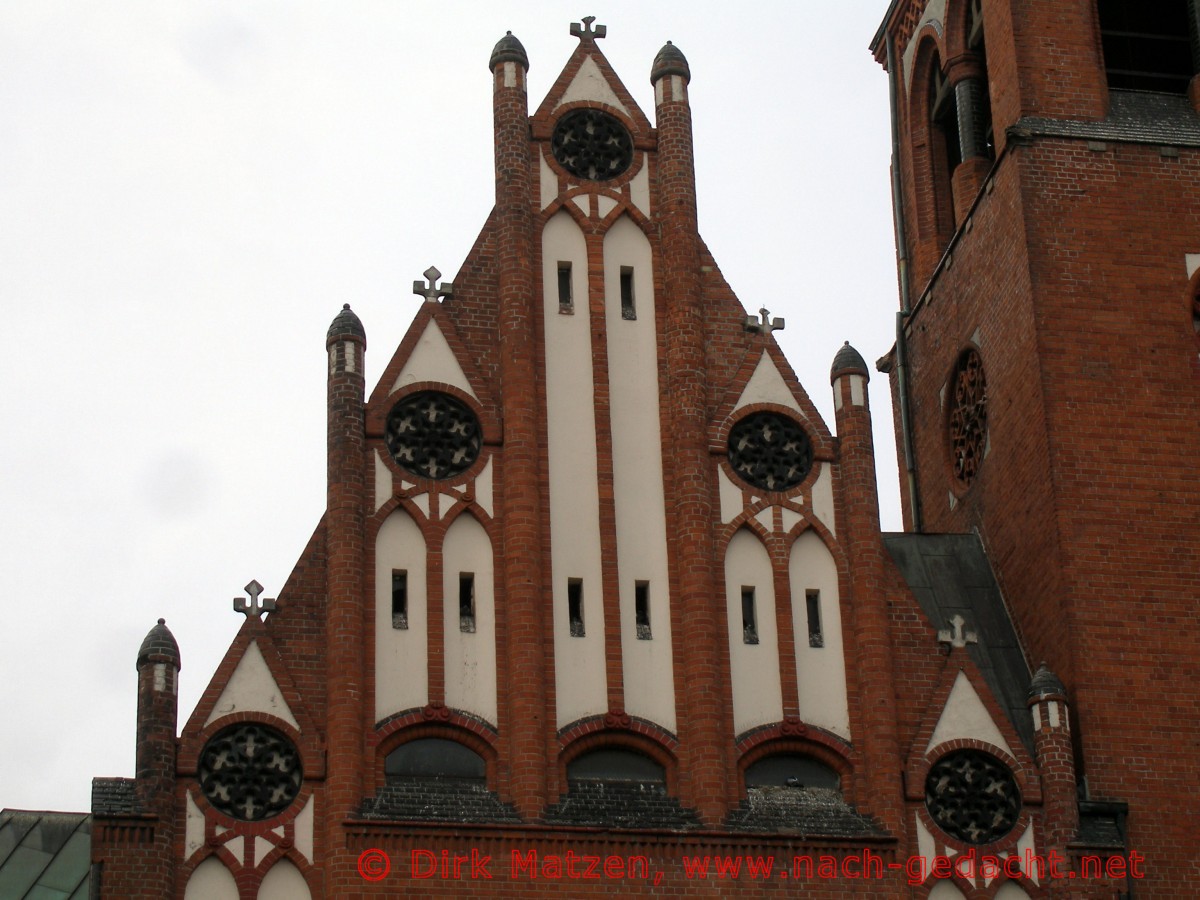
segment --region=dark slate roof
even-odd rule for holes
[[[1075,138],[1099,141],[1126,142],[1175,146],[1200,146],[1200,120],[1186,96],[1151,92],[1111,90],[1110,95],[1110,112],[1105,119],[1097,121],[1075,121],[1025,116],[1009,129],[1009,134],[1019,139],[1024,135]]]
[[[148,632],[139,649],[136,666],[139,670],[145,662],[162,662],[171,664],[177,669],[181,669],[181,659],[178,645],[172,634],[165,624],[165,620],[160,618],[155,626]]]
[[[481,782],[473,779],[412,777],[400,778],[390,778],[373,798],[365,800],[360,810],[360,817],[366,819],[470,823],[519,823],[520,818],[512,807],[504,803]]]
[[[747,797],[726,819],[726,827],[738,831],[795,834],[811,837],[870,838],[888,836],[869,819],[863,816],[846,803],[840,792],[827,788],[812,788],[777,786],[762,786],[747,788]]]
[[[519,63],[528,71],[529,63],[525,49],[519,40],[509,30],[505,36],[498,41],[493,50],[489,60],[489,70],[494,71],[497,65],[506,61],[513,61]]]
[[[684,55],[671,41],[667,41],[657,54],[652,64],[650,80],[652,85],[667,75],[679,75],[683,77],[685,82],[690,82],[690,68]]]
[[[570,782],[568,792],[560,797],[559,802],[546,811],[546,822],[552,824],[607,827],[612,828],[643,828],[685,830],[698,827],[701,823],[695,812],[682,806],[677,799],[668,795],[664,785],[657,783],[579,780]]]
[[[49,900],[56,897],[65,900],[87,900],[90,888],[90,853],[91,817],[83,813],[37,812],[4,809],[0,813],[0,896],[8,900]]]
[[[831,383],[840,373],[848,371],[861,371],[869,380],[869,371],[866,363],[857,350],[846,341],[835,356],[831,368]]]
[[[933,625],[937,630],[948,629],[955,614],[965,619],[964,631],[976,633],[979,642],[967,645],[967,651],[1028,750],[1034,752],[1032,723],[1026,703],[1031,676],[1014,628],[978,535],[885,533],[882,538],[905,580]]]
[[[135,780],[130,778],[94,778],[92,784],[92,814],[100,816],[122,816],[136,813]]]

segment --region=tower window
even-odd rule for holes
[[[557,277],[559,308],[560,314],[573,314],[574,310],[571,279],[572,267],[570,262],[559,261],[557,271]]]
[[[648,640],[652,639],[650,616],[650,605],[649,582],[640,581],[635,583],[635,616],[637,639],[642,640]]]
[[[634,292],[633,271],[632,267],[622,266],[620,272],[621,318],[628,320],[633,320],[637,319]]]
[[[1097,8],[1108,84],[1112,88],[1178,93],[1185,93],[1196,69],[1192,40],[1195,29],[1193,6],[1188,0],[1098,0]]]
[[[459,597],[460,631],[467,633],[474,633],[476,629],[475,622],[475,586],[473,573],[460,573],[459,580]]]
[[[743,586],[741,590],[743,637],[744,644],[759,644],[757,621],[755,588]]]
[[[408,629],[408,586],[406,570],[392,570],[392,628],[397,629]]]
[[[819,591],[809,589],[806,593],[806,606],[809,646],[813,648],[822,648],[824,644],[820,616],[820,596]]]
[[[583,584],[581,579],[573,578],[568,580],[567,590],[568,610],[571,637],[581,637],[585,635],[583,615]]]

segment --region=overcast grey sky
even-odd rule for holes
[[[788,324],[778,336],[801,380],[832,429],[829,365],[845,339],[871,363],[890,348],[897,306],[888,171],[887,77],[866,49],[886,9],[885,0],[825,3],[607,2],[586,7],[556,3],[207,0],[9,0],[0,6],[0,294],[9,336],[0,363],[0,601],[3,605],[0,653],[0,807],[87,810],[92,776],[133,775],[137,648],[158,617],[165,617],[182,648],[181,727],[240,624],[230,602],[255,577],[275,596],[324,511],[324,330],[347,301],[368,330],[368,393],[419,306],[410,286],[431,263],[453,278],[493,204],[490,48],[510,28],[529,52],[530,109],[536,108],[576,45],[568,24],[592,13],[609,31],[600,48],[653,122],[649,64],[665,40],[672,40],[689,58],[701,232],[748,312],[764,305]],[[890,407],[883,375],[871,381],[885,529],[900,528]]]

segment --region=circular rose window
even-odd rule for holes
[[[633,159],[633,146],[631,137],[621,122],[613,116],[600,110],[585,108],[571,111],[558,120],[553,133],[551,146],[554,157],[568,172],[580,178],[597,181],[615,178],[628,169]]]
[[[974,479],[985,453],[987,437],[987,405],[986,382],[980,356],[974,347],[964,350],[957,361],[951,381],[948,427],[951,458],[954,475],[963,485],[969,485]]]
[[[1010,769],[999,760],[984,752],[973,750],[961,750],[945,755],[932,766],[926,780],[926,807],[934,822],[946,833],[968,844],[981,845],[996,841],[1008,834],[1016,823],[1021,807],[1019,790]]]
[[[467,470],[478,458],[482,444],[480,423],[472,410],[459,400],[445,393],[427,391],[408,396],[397,403],[390,412],[386,424],[385,441],[391,455],[399,465],[418,476],[433,479],[451,478]]]
[[[781,414],[773,412],[759,412],[746,416],[731,429],[728,445],[729,461],[735,472],[749,484],[766,490],[781,491],[789,489],[801,483],[812,468],[813,456],[811,442],[800,424]]]
[[[245,821],[256,821],[276,816],[289,806],[298,794],[302,780],[302,768],[298,750],[285,735],[273,728],[261,724],[243,723],[222,730],[207,742],[200,756],[198,775],[201,790],[213,807],[231,817]]]

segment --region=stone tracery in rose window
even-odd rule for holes
[[[965,486],[972,483],[983,461],[987,440],[987,400],[986,381],[980,356],[973,346],[961,354],[955,367],[950,386],[948,429],[952,467],[956,479]]]

